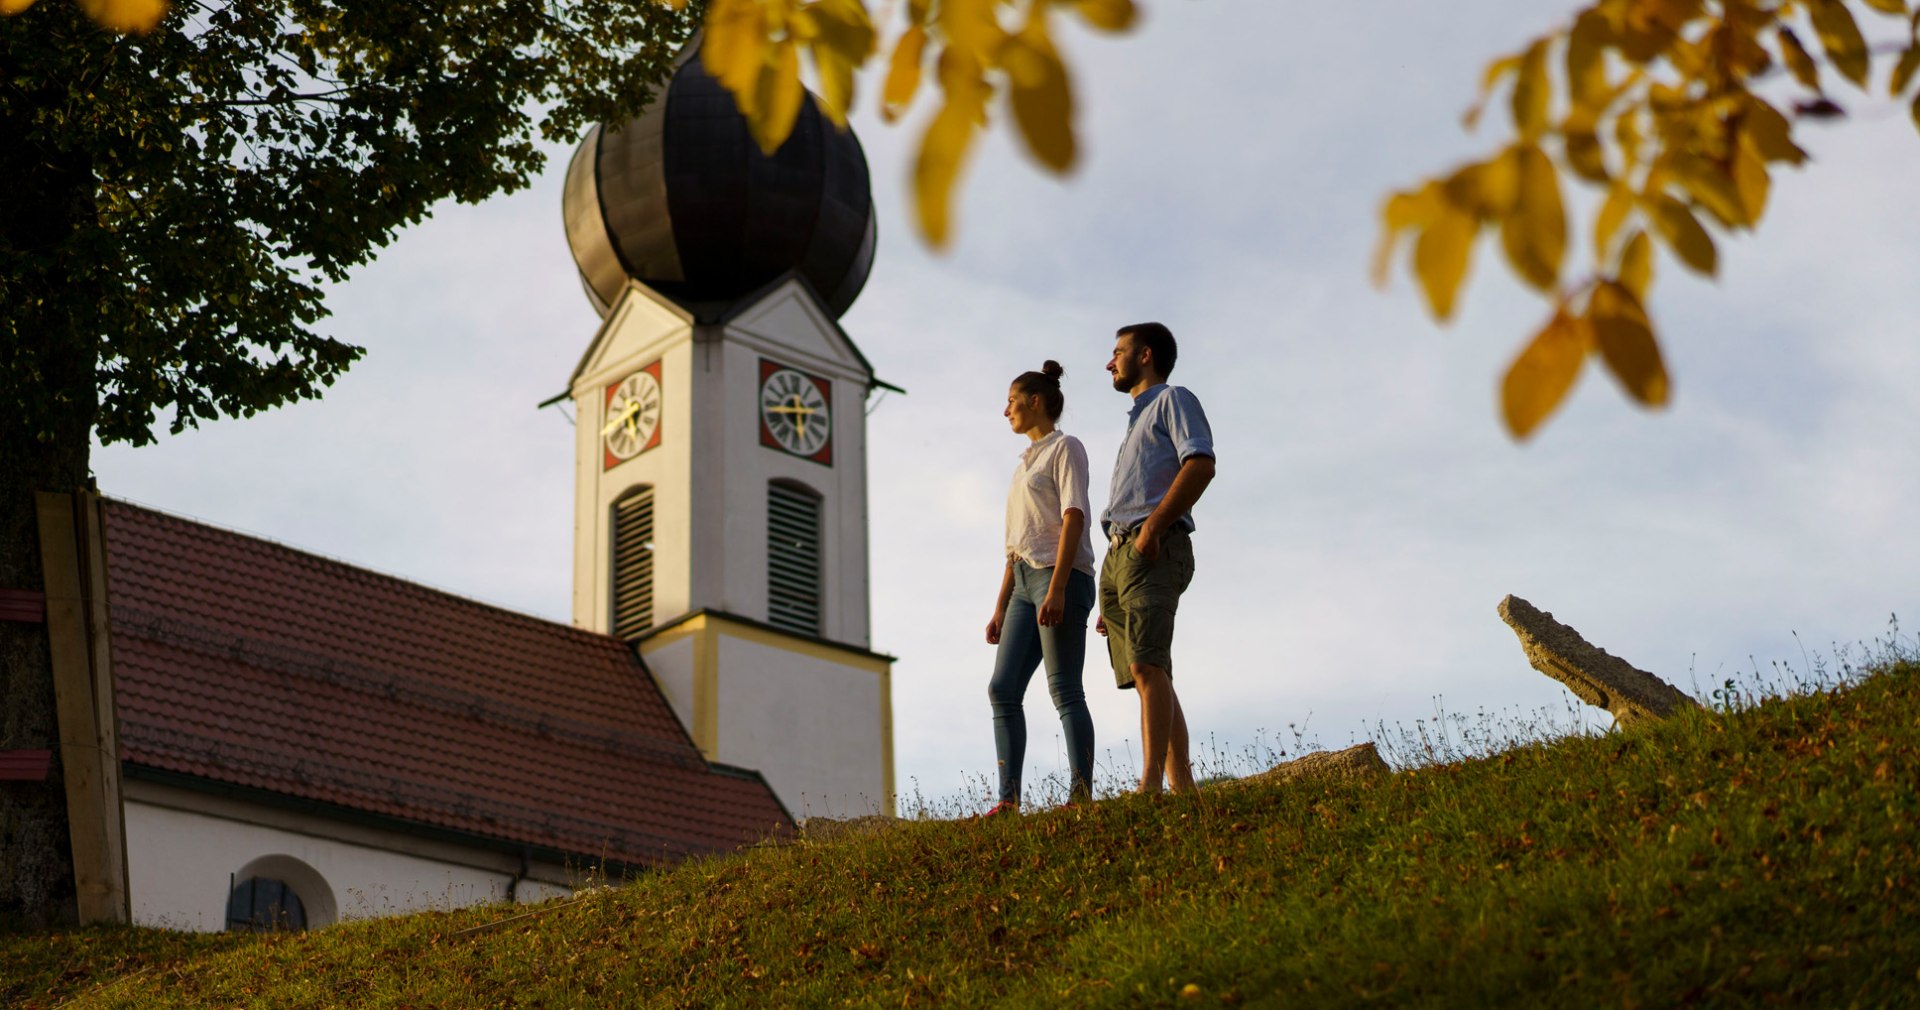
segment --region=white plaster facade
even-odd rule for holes
[[[231,886],[254,876],[283,880],[300,897],[310,929],[346,920],[503,901],[534,902],[567,895],[585,881],[586,871],[536,861],[524,866],[515,854],[428,839],[396,830],[348,824],[320,816],[130,778],[126,783],[125,821],[131,913],[135,924],[196,931],[223,931]]]
[[[889,658],[870,651],[865,419],[874,377],[857,350],[800,281],[788,278],[721,324],[705,324],[638,282],[629,282],[586,351],[570,383],[577,427],[574,624],[604,634],[612,629],[611,529],[613,504],[635,487],[650,486],[654,493],[653,628],[636,644],[683,724],[709,760],[761,772],[794,816],[862,814],[894,810]],[[762,626],[769,619],[768,484],[775,481],[800,485],[820,498],[822,590],[819,636],[796,635]],[[763,361],[829,381],[832,459],[830,465],[761,444],[760,398]],[[657,362],[662,401],[658,445],[609,467],[603,442],[608,388]]]

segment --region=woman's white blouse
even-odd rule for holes
[[[1087,456],[1081,441],[1057,429],[1029,446],[1023,453],[1014,474],[1007,500],[1006,549],[1009,558],[1017,557],[1036,569],[1056,565],[1063,516],[1068,509],[1078,508],[1084,517],[1090,517]],[[1071,567],[1094,574],[1089,518],[1083,527],[1078,552]]]

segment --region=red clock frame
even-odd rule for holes
[[[656,361],[622,377],[603,390],[603,417],[611,404],[619,387],[634,374],[644,372],[651,375],[661,393],[662,402],[660,419],[656,424],[649,440],[634,456],[622,460],[606,449],[604,437],[602,441],[603,457],[603,471],[610,470],[621,463],[629,461],[660,445],[665,422],[664,413],[665,392],[662,377],[662,360]]]
[[[819,377],[798,368],[762,358],[760,362],[759,377],[756,387],[755,406],[756,416],[760,431],[760,443],[788,455],[810,460],[831,467],[833,463],[833,450],[835,442],[832,432],[832,385],[830,380]],[[773,373],[784,370],[797,372],[816,386],[829,408],[829,429],[827,441],[819,451],[809,456],[800,456],[779,443],[766,423],[764,412],[761,408],[758,392]]]

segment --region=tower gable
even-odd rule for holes
[[[810,285],[799,274],[790,273],[740,303],[721,320],[732,338],[748,344],[763,344],[762,350],[775,350],[784,355],[802,357],[802,363],[835,372],[838,376],[867,385],[873,384],[873,370],[861,351],[827,311]]]
[[[628,369],[642,357],[657,357],[665,346],[687,339],[694,325],[694,318],[686,310],[642,284],[629,281],[615,302],[577,364],[569,381],[569,388],[577,393],[582,381],[602,379],[607,372]]]

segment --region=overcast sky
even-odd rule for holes
[[[911,232],[905,182],[917,129],[855,118],[874,176],[882,242],[870,284],[843,322],[883,379],[906,388],[870,415],[874,648],[894,654],[895,735],[901,792],[984,803],[993,755],[983,631],[997,586],[1005,485],[1023,443],[999,417],[1009,379],[1051,356],[1067,366],[1065,428],[1088,445],[1098,508],[1129,404],[1101,372],[1117,325],[1157,318],[1182,340],[1176,381],[1197,393],[1213,421],[1220,474],[1197,509],[1197,574],[1180,612],[1176,683],[1202,755],[1292,741],[1290,723],[1334,747],[1447,710],[1565,710],[1566,692],[1531,669],[1493,608],[1506,593],[1523,596],[1635,664],[1693,691],[1886,634],[1890,615],[1920,618],[1920,282],[1919,136],[1903,107],[1841,89],[1850,120],[1805,131],[1814,164],[1779,177],[1760,233],[1721,243],[1721,280],[1706,283],[1663,258],[1651,303],[1676,389],[1670,410],[1653,415],[1629,406],[1609,377],[1590,368],[1565,407],[1529,445],[1510,443],[1496,419],[1495,382],[1547,309],[1482,251],[1457,320],[1443,329],[1427,318],[1403,270],[1384,295],[1366,277],[1380,198],[1505,140],[1501,116],[1475,137],[1458,126],[1487,59],[1522,47],[1574,6],[1526,0],[1341,4],[1149,0],[1141,28],[1121,39],[1070,32],[1085,164],[1065,183],[1040,174],[998,130],[966,173],[954,249],[932,255]],[[533,406],[560,390],[599,320],[581,292],[559,216],[564,147],[532,189],[473,207],[447,205],[333,293],[327,330],[369,351],[326,399],[94,456],[103,491],[559,621],[570,620],[573,431],[562,413]],[[1104,772],[1121,777],[1138,765],[1135,695],[1112,690],[1097,642],[1086,673]],[[1029,781],[1064,768],[1057,723],[1040,677],[1029,694]]]

